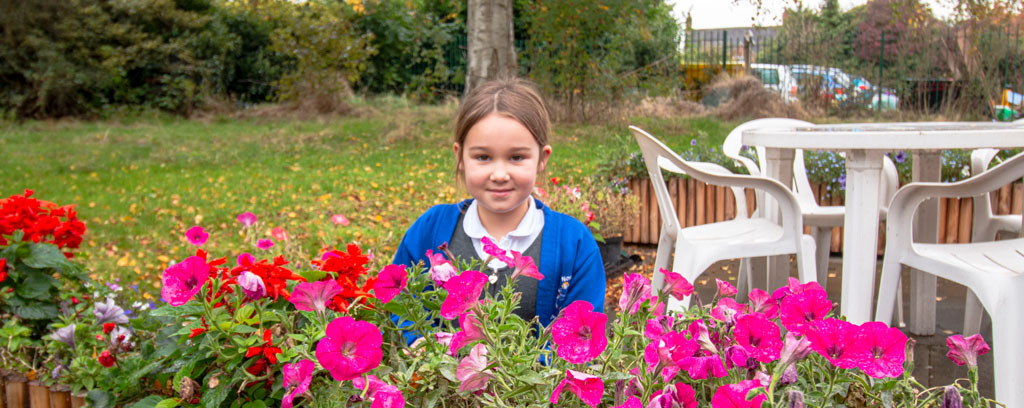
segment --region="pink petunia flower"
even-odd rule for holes
[[[628,273],[623,278],[623,287],[618,304],[620,309],[631,315],[638,311],[645,300],[649,300],[653,303],[658,297],[652,294],[651,285],[650,281],[643,275],[636,273]]]
[[[647,372],[652,373],[660,369],[660,374],[665,382],[669,382],[676,374],[680,369],[678,362],[686,358],[693,356],[700,348],[696,341],[687,338],[684,334],[677,332],[669,332],[657,340],[653,341],[646,346],[644,352],[644,359],[647,364]]]
[[[275,245],[273,241],[269,239],[259,239],[257,242],[257,247],[262,250],[268,250]]]
[[[690,282],[684,278],[681,274],[667,270],[663,268],[659,270],[664,276],[664,286],[662,290],[664,292],[668,292],[670,296],[678,300],[682,300],[693,293],[694,288]]]
[[[237,283],[241,288],[246,297],[254,301],[263,298],[266,294],[266,287],[264,281],[259,276],[248,271],[243,271],[237,279]]]
[[[335,214],[330,217],[331,222],[335,224],[335,225],[348,226],[350,225],[350,221],[344,215],[340,214]]]
[[[454,338],[454,334],[446,332],[435,332],[434,335],[435,340],[441,345],[450,349],[448,354],[453,356],[456,354],[451,351],[451,345]]]
[[[325,331],[326,336],[317,343],[315,353],[317,359],[336,381],[344,381],[356,378],[378,366],[382,358],[382,334],[378,327],[369,322],[357,321],[349,315],[333,319],[328,325]]]
[[[249,212],[243,212],[237,216],[237,221],[244,225],[245,227],[249,227],[256,223],[258,219],[253,213]]]
[[[775,290],[772,295],[772,298],[778,302],[780,302],[786,297],[790,295],[794,295],[806,292],[819,292],[827,294],[823,287],[818,282],[809,282],[805,284],[801,284],[799,280],[791,277],[792,278],[788,278],[788,284]]]
[[[756,359],[753,358],[744,346],[738,345],[727,347],[725,354],[725,362],[727,368],[740,367],[750,369],[756,368],[758,363]]]
[[[443,253],[434,253],[431,249],[425,252],[430,263],[430,271],[431,277],[437,287],[442,288],[448,280],[457,275],[458,272],[453,264],[445,258]]]
[[[365,391],[366,396],[371,402],[371,408],[403,408],[405,405],[405,399],[401,392],[396,386],[388,384],[380,380],[375,375],[369,375],[365,377],[358,377],[353,380],[353,386],[357,389]]]
[[[812,352],[810,341],[805,337],[798,337],[792,332],[787,332],[784,340],[782,349],[780,353],[780,365],[790,365],[806,358]]]
[[[511,251],[513,256],[512,257],[514,265],[514,270],[510,279],[513,280],[520,276],[525,276],[539,280],[543,280],[544,276],[539,271],[532,257],[528,256],[524,256],[520,253],[516,251]]]
[[[501,248],[486,236],[483,236],[481,240],[484,252],[507,264],[510,267],[515,267],[515,261],[507,255],[507,251]]]
[[[606,326],[607,316],[603,313],[593,311],[593,307],[589,302],[582,300],[577,300],[564,309],[564,315],[551,324],[552,341],[557,345],[556,355],[571,363],[575,364],[587,362],[600,355],[607,346]]]
[[[236,260],[237,266],[241,266],[244,264],[252,264],[256,262],[255,258],[251,253],[243,252],[237,256]]]
[[[282,400],[282,408],[292,408],[294,398],[307,392],[312,380],[312,375],[315,369],[315,363],[307,359],[303,359],[296,363],[285,364],[282,369],[283,383],[286,393]]]
[[[680,382],[671,386],[673,392],[666,392],[659,390],[654,393],[649,401],[648,408],[697,408],[698,406],[694,389],[688,384]]]
[[[730,297],[735,295],[739,292],[734,286],[727,282],[716,278],[717,292],[717,297]]]
[[[635,396],[630,396],[623,404],[612,407],[613,408],[644,408],[642,403],[640,399]]]
[[[395,265],[391,264],[386,266],[379,272],[376,280],[373,285],[373,289],[376,296],[381,302],[386,304],[401,292],[406,286],[408,279],[408,275],[405,265]]]
[[[748,301],[749,311],[752,313],[760,313],[769,319],[773,319],[779,315],[779,305],[777,301],[772,299],[772,298],[768,293],[763,290],[755,288],[750,291],[748,295]]]
[[[677,361],[677,363],[682,370],[686,370],[692,379],[722,378],[728,374],[721,357],[718,355],[699,355],[697,356],[687,357]]]
[[[568,386],[570,391],[578,397],[590,407],[596,407],[601,401],[604,391],[604,383],[599,377],[572,370],[567,370],[566,376],[553,391],[550,400],[551,404],[558,404],[562,392],[564,387]]]
[[[210,277],[210,268],[204,259],[197,256],[190,256],[183,261],[167,268],[162,275],[161,297],[172,306],[181,306],[188,302],[201,288]]]
[[[463,347],[473,341],[484,339],[485,337],[479,320],[474,313],[471,311],[459,317],[460,326],[462,330],[454,334],[451,340],[450,348],[450,352],[453,356]]]
[[[958,365],[962,365],[967,364],[969,368],[977,367],[977,357],[990,351],[990,348],[980,334],[975,334],[966,338],[961,335],[956,335],[948,337],[946,342],[949,349],[947,357]]]
[[[728,323],[733,323],[737,314],[746,313],[747,308],[746,306],[737,302],[732,298],[726,297],[719,300],[717,305],[711,310],[711,316],[716,320]]]
[[[672,330],[675,318],[670,315],[663,315],[648,320],[644,332],[645,337],[651,340],[657,340],[659,339]]]
[[[287,241],[289,238],[289,234],[281,227],[274,227],[271,231],[271,237],[278,241]]]
[[[448,295],[443,302],[440,309],[440,316],[446,319],[450,320],[464,313],[478,303],[481,293],[488,281],[487,276],[479,271],[466,271],[448,280],[444,287],[448,290]]]
[[[710,337],[710,331],[702,318],[691,322],[688,328],[691,338],[695,340],[700,346],[702,350],[712,354],[718,354],[718,349]]]
[[[813,291],[805,291],[800,293],[787,296],[781,301],[781,308],[780,321],[787,330],[792,331],[797,334],[803,334],[812,323],[820,321],[830,312],[833,306],[831,301],[827,297],[825,292]]]
[[[903,364],[906,357],[905,349],[908,338],[898,328],[892,328],[881,322],[866,322],[859,327],[861,335],[857,338],[852,351],[855,356],[851,358],[857,359],[857,367],[873,378],[898,377],[902,375],[904,371]]]
[[[486,368],[488,364],[487,357],[487,351],[484,344],[476,344],[471,350],[468,356],[461,360],[456,369],[456,379],[461,382],[459,387],[459,391],[464,392],[474,392],[484,389],[489,379],[493,377],[492,371]]]
[[[860,327],[845,321],[831,318],[817,322],[804,332],[810,343],[813,350],[827,359],[836,367],[846,369],[857,366],[856,354],[850,352],[855,342],[860,335]]]
[[[341,293],[343,290],[339,284],[333,279],[314,282],[302,282],[295,286],[292,292],[291,296],[288,300],[295,306],[297,310],[308,311],[314,311],[321,313],[325,311],[327,307],[327,303],[335,296]]]
[[[206,243],[209,235],[201,226],[193,226],[186,231],[186,237],[189,243],[196,246],[200,246]]]
[[[741,315],[736,318],[736,325],[734,331],[734,335],[738,343],[746,348],[748,352],[760,362],[767,363],[778,359],[783,344],[779,327],[763,315],[755,313]]]
[[[712,408],[760,408],[765,400],[767,400],[767,396],[762,393],[755,396],[748,401],[746,397],[750,390],[764,386],[756,380],[745,380],[735,384],[728,384],[720,386],[712,396]]]

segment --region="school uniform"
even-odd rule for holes
[[[521,278],[517,279],[517,289],[523,294],[524,304],[515,312],[527,320],[536,315],[543,326],[549,325],[563,308],[577,300],[584,300],[593,305],[595,311],[603,312],[606,289],[606,282],[602,260],[597,246],[589,229],[577,220],[567,215],[554,211],[535,198],[534,204],[519,227],[497,243],[501,248],[515,250],[533,258],[544,279]],[[456,255],[463,257],[475,255],[479,259],[487,259],[479,242],[482,228],[477,214],[467,212],[475,204],[472,198],[459,203],[436,205],[422,214],[407,231],[398,248],[393,263],[411,266],[421,261],[429,265],[426,255],[428,249],[436,252],[438,246],[446,242]],[[496,293],[512,271],[507,266],[496,271],[490,268],[480,271],[490,275],[498,275],[491,291]],[[538,225],[542,225],[539,234],[536,230]],[[533,296],[532,306],[527,300]],[[493,262],[491,266],[502,266]]]

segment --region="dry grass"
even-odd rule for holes
[[[724,95],[725,100],[710,111],[710,114],[722,120],[733,121],[740,119],[752,119],[772,117],[781,117],[801,119],[807,119],[810,115],[796,102],[787,104],[779,95],[766,89],[758,79],[748,75],[735,76],[719,75],[705,90],[705,95]]]

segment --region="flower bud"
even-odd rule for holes
[[[942,408],[963,408],[962,398],[959,392],[955,387],[951,386],[946,386],[945,388],[942,406]]]
[[[782,349],[780,353],[780,364],[785,365],[792,364],[805,358],[811,353],[810,342],[806,337],[799,338],[791,332],[787,332]]]
[[[264,282],[260,277],[248,271],[243,271],[237,280],[238,284],[242,289],[244,294],[250,299],[255,301],[265,296],[266,294],[266,288]]]
[[[788,408],[805,408],[804,397],[803,393],[798,390],[790,390],[787,394],[787,398],[789,402]]]

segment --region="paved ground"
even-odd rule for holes
[[[913,375],[924,385],[929,386],[947,385],[958,379],[964,379],[967,375],[966,367],[957,366],[945,356],[948,351],[946,344],[946,337],[961,333],[966,289],[959,285],[939,279],[938,286],[936,320],[936,334],[931,336],[916,336],[903,329],[916,343],[914,353],[915,366]],[[693,284],[703,299],[712,297],[715,291],[714,278],[721,279],[736,283],[739,260],[721,261],[714,265]],[[641,255],[643,262],[630,268],[630,272],[639,272],[648,276],[652,274],[656,247],[627,245],[623,248],[627,253]],[[979,387],[983,394],[990,398],[994,395],[992,381],[993,371],[993,351],[979,357],[980,375]],[[825,286],[832,300],[838,307],[841,284],[841,258],[834,256],[829,263],[829,280]],[[621,278],[615,278],[608,281],[608,301],[615,305],[621,292]],[[989,316],[985,313],[982,325],[982,335],[991,346],[991,322]],[[904,293],[909,294],[909,283],[908,271],[904,269]],[[795,263],[790,275],[796,277]],[[909,311],[905,311],[905,316],[909,316]],[[880,263],[877,270],[881,269]]]

